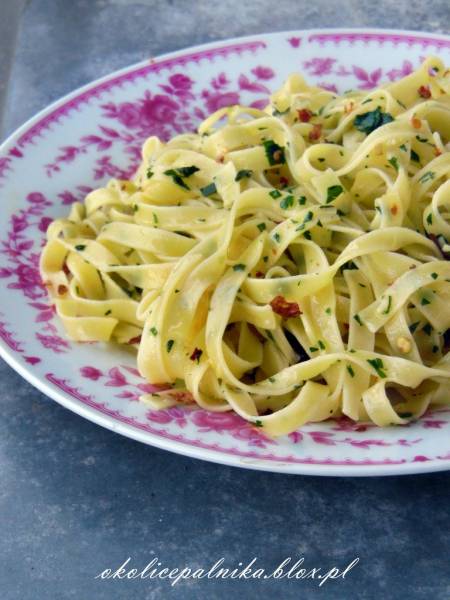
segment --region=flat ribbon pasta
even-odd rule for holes
[[[41,258],[41,275],[68,334],[78,341],[114,341],[136,347],[139,372],[152,384],[163,384],[162,391],[142,397],[155,409],[179,402],[193,402],[210,411],[234,411],[270,436],[286,435],[305,423],[345,415],[355,421],[371,421],[379,426],[402,425],[421,416],[430,405],[449,404],[450,245],[450,77],[440,59],[429,57],[417,71],[401,80],[368,92],[348,92],[341,96],[306,84],[300,75],[292,75],[264,110],[237,106],[219,109],[200,125],[198,134],[180,134],[166,143],[153,136],[143,146],[142,161],[132,181],[115,180],[88,194],[83,204],[75,202],[68,217],[51,223]]]

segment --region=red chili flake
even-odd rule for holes
[[[216,160],[217,162],[222,163],[224,162],[224,155],[222,154],[223,155],[219,155]]]
[[[423,85],[418,88],[418,93],[422,98],[429,99],[431,96],[431,92],[429,86],[428,86]]]
[[[279,181],[280,185],[280,186],[285,187],[289,184],[289,180],[286,177],[282,176],[281,176]]]
[[[128,341],[128,344],[136,344],[140,343],[141,339],[142,336],[140,335],[137,336],[132,338]]]
[[[62,269],[65,274],[68,275],[70,274],[70,271],[68,267],[66,262],[64,262],[63,265]]]
[[[422,124],[420,119],[416,117],[412,117],[411,119],[411,123],[414,128],[416,129],[420,129]]]
[[[266,342],[266,339],[258,330],[253,324],[249,323],[248,326],[249,329],[252,334],[257,338],[260,343],[262,343]]]
[[[258,271],[255,273],[255,277],[258,278],[264,278],[265,276],[264,272]]]
[[[301,109],[297,111],[298,113],[299,120],[302,122],[309,122],[313,115],[312,111],[311,111],[307,109]]]
[[[187,391],[177,391],[175,392],[171,392],[170,395],[174,397],[177,402],[185,404],[191,404],[195,401],[191,393]]]
[[[322,133],[322,125],[320,124],[314,124],[312,129],[309,133],[309,137],[308,135],[310,141],[314,141],[318,140],[321,137]]]
[[[190,357],[190,360],[198,362],[203,352],[201,349],[197,348],[196,347]]]
[[[291,318],[296,317],[302,314],[298,304],[295,302],[290,302],[286,301],[284,297],[280,295],[278,295],[270,302],[270,306],[275,313],[285,318]]]
[[[63,295],[67,293],[68,289],[67,286],[60,284],[59,286],[58,284],[57,292],[59,295]]]
[[[394,204],[390,209],[391,213],[391,214],[396,215],[398,212],[398,206]]]

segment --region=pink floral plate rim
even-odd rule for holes
[[[342,458],[338,459],[306,457],[298,460],[287,454],[261,453],[243,449],[221,447],[220,443],[204,442],[199,428],[198,438],[188,439],[183,436],[146,426],[83,393],[71,383],[51,372],[51,364],[46,375],[36,373],[32,367],[41,360],[38,356],[29,356],[8,328],[9,324],[0,320],[0,355],[23,377],[45,394],[72,411],[115,432],[148,444],[184,455],[233,466],[288,473],[346,476],[391,475],[436,471],[450,469],[450,452],[445,450],[437,456],[417,455],[407,460],[398,455],[381,460]],[[126,81],[132,81],[153,69],[158,72],[175,64],[179,66],[207,58],[212,62],[216,56],[225,56],[229,53],[256,52],[270,40],[283,38],[294,49],[301,49],[303,43],[315,43],[319,48],[330,46],[330,52],[343,43],[350,45],[357,43],[382,46],[386,43],[408,47],[418,45],[426,52],[450,49],[450,36],[409,31],[369,29],[326,29],[281,32],[230,39],[189,48],[147,60],[115,72],[78,89],[52,104],[25,123],[0,146],[0,180],[7,178],[11,161],[21,158],[21,149],[28,144],[34,144],[35,140],[54,125],[58,126],[73,110]],[[244,74],[239,77],[239,88],[259,94],[267,91],[266,80],[271,78],[270,69],[257,67],[251,71],[256,78],[253,82]],[[332,58],[322,58],[309,61],[310,74],[320,76],[330,74],[333,66],[335,75],[345,76],[351,73]],[[367,70],[353,66],[353,74],[363,90],[376,86],[381,76],[381,69]],[[190,92],[180,74],[176,81],[171,77],[172,93],[187,98]],[[32,204],[30,214],[41,216],[41,226],[48,217],[42,216],[41,207],[46,203],[42,199],[26,197]],[[410,64],[405,59],[399,69],[393,69],[386,74],[392,79],[408,72]],[[38,302],[34,303],[42,321],[52,322],[49,310]],[[326,436],[335,434],[322,433],[322,443],[333,445]],[[431,427],[440,427],[439,423],[447,422],[434,419],[429,421]],[[112,140],[98,138],[93,144],[109,144]],[[221,96],[232,98],[236,97],[236,92],[224,92]],[[399,440],[407,446],[421,440]],[[209,109],[213,98],[205,96],[206,105]],[[114,130],[109,129],[109,137],[115,137]],[[223,84],[217,79],[217,90]],[[353,443],[351,438],[346,438],[347,443]],[[361,440],[360,445],[372,440]],[[345,422],[341,430],[346,431]],[[133,118],[128,112],[127,119]],[[165,108],[171,108],[167,102]]]

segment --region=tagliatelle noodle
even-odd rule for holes
[[[417,71],[399,81],[369,92],[348,92],[341,96],[306,84],[300,75],[292,75],[263,111],[239,106],[221,109],[201,123],[198,134],[182,134],[165,143],[152,136],[144,145],[141,165],[132,181],[112,180],[106,187],[89,192],[84,203],[74,204],[68,217],[51,223],[41,259],[41,275],[69,336],[78,341],[114,341],[136,347],[139,372],[151,384],[165,384],[166,389],[142,397],[157,409],[190,400],[211,411],[232,410],[271,436],[286,435],[308,421],[320,421],[343,414],[356,421],[373,421],[376,425],[405,424],[421,416],[429,406],[449,403],[450,251],[450,77],[440,59],[429,57]]]

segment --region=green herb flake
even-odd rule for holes
[[[417,328],[420,322],[418,321],[419,322],[415,322],[410,325],[409,326],[409,331],[413,334]]]
[[[318,351],[318,347],[309,347],[310,352],[313,353]]]
[[[367,359],[367,362],[372,366],[379,376],[381,378],[385,378],[387,377],[383,361],[379,358],[374,358],[376,359]]]
[[[419,182],[424,183],[433,179],[434,179],[435,175],[435,173],[431,171],[428,171],[422,175],[419,179]]]
[[[200,189],[201,194],[206,197],[207,197],[217,192],[216,184],[213,182],[201,188]]]
[[[281,237],[279,233],[275,233],[273,236],[273,238],[278,244],[281,240]]]
[[[253,172],[252,170],[244,169],[238,171],[235,177],[235,181],[237,182],[245,178],[249,178],[252,176]]]
[[[276,199],[282,196],[282,193],[278,190],[275,189],[268,193],[274,199]]]
[[[192,166],[181,167],[176,169],[176,170],[181,177],[185,177],[185,178],[189,177],[200,170],[199,167],[198,167],[194,165],[190,165]]]
[[[300,196],[298,199],[298,203],[301,207],[302,206],[306,204],[306,197],[304,196]]]
[[[333,314],[332,313],[332,309],[329,307],[325,309],[325,313],[329,315]]]
[[[159,220],[157,214],[153,212],[152,214],[153,220],[153,222],[155,225],[158,224]]]
[[[80,245],[75,245],[75,250],[80,251],[84,251],[86,247],[86,245],[78,244]]]
[[[347,365],[347,367],[346,367],[348,372],[352,378],[355,376],[354,370],[353,369],[351,365]]]
[[[430,225],[432,225],[432,213],[429,213],[426,219],[427,223]]]
[[[353,317],[356,322],[361,326],[363,325],[363,323],[359,315],[357,314],[356,313]]]
[[[184,177],[177,172],[179,171],[174,169],[170,169],[165,171],[164,170],[164,175],[171,177],[174,183],[187,190],[189,190],[190,189],[188,185],[184,182],[183,178]]]
[[[426,335],[430,336],[433,330],[433,328],[430,323],[428,323],[423,326],[422,330]]]
[[[307,240],[311,240],[312,238],[310,231],[305,231],[303,235]]]
[[[152,170],[150,169],[152,168],[148,168],[146,172],[146,175],[147,179],[150,179],[154,174]]]
[[[152,326],[154,327],[151,327],[149,331],[150,331],[151,335],[156,336],[158,332],[156,328],[156,327]]]
[[[438,277],[438,273],[434,272],[433,273],[432,271],[431,276],[435,281]]]
[[[423,297],[422,296],[420,303],[423,306],[431,304],[431,300],[427,299],[429,298]]]
[[[265,230],[266,230],[266,224],[264,223],[260,223],[256,225],[260,232],[261,232]]]
[[[418,154],[412,149],[411,148],[410,155],[412,161],[420,163],[420,158]]]
[[[339,196],[344,192],[343,187],[339,185],[334,185],[327,188],[327,195],[326,204],[328,204],[332,202]]]
[[[407,152],[407,148],[405,144],[401,144],[399,147],[399,149],[405,152]]]
[[[280,201],[280,207],[283,209],[288,209],[292,207],[293,207],[294,201],[294,196],[292,195],[288,195]]]
[[[279,164],[283,164],[286,162],[285,157],[284,148],[275,143],[273,140],[264,140],[263,144],[265,151],[266,156],[268,161],[271,166]]]
[[[325,350],[325,344],[322,340],[318,340],[318,342],[317,342],[320,349]]]
[[[391,114],[387,113],[383,113],[378,106],[375,110],[355,116],[354,125],[356,129],[365,133],[368,135],[378,128],[394,120]]]
[[[107,316],[111,314],[112,312],[112,310],[110,309],[108,310],[104,313],[104,316]]]
[[[263,424],[261,420],[256,420],[254,423],[255,426],[258,427],[262,428],[263,426]]]
[[[173,339],[169,339],[167,342],[166,347],[168,353],[170,353],[174,345],[175,341]]]
[[[395,157],[391,157],[388,161],[393,167],[397,172],[399,169],[398,163],[398,159]]]
[[[391,310],[392,300],[392,296],[389,295],[388,297],[388,301],[386,309],[383,312],[382,310],[382,314],[389,314],[390,310]]]
[[[236,271],[244,271],[246,267],[246,265],[242,263],[238,263],[234,265],[233,266],[233,270]]]

